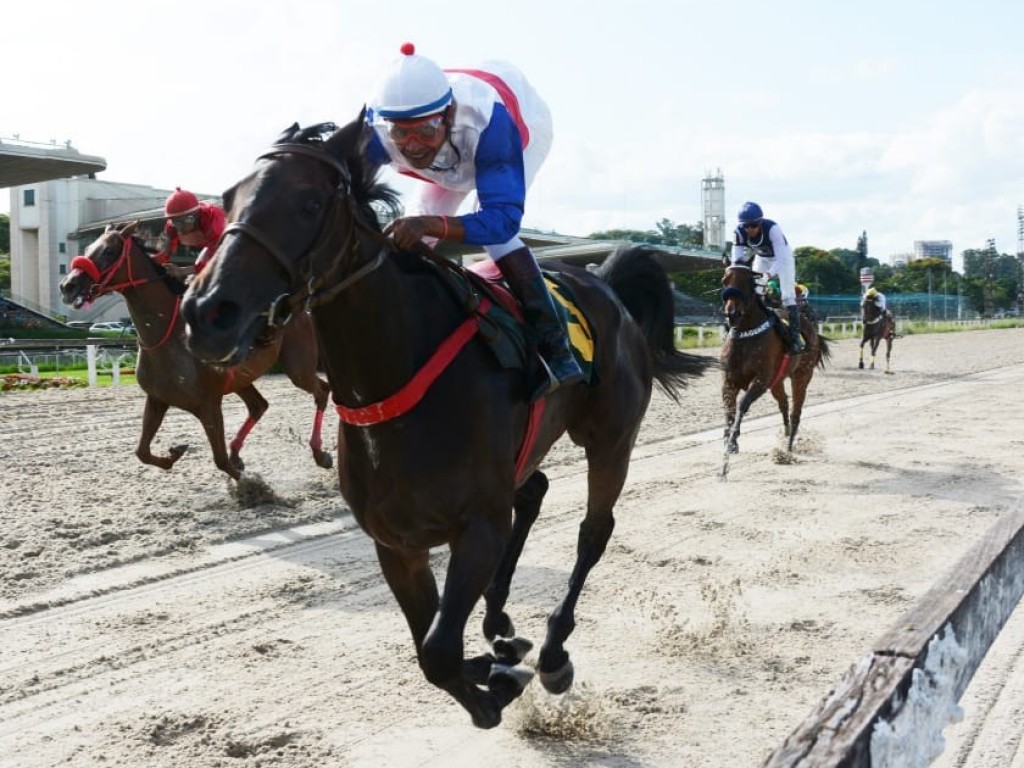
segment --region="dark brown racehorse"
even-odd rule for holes
[[[895,333],[895,324],[892,315],[888,312],[883,310],[873,301],[869,299],[861,302],[861,317],[863,325],[863,329],[859,355],[859,368],[864,369],[864,350],[865,344],[869,344],[870,354],[870,369],[874,370],[876,353],[883,338],[886,344],[885,361],[885,374],[891,374],[890,363],[891,352]]]
[[[310,319],[301,314],[269,343],[259,347],[243,365],[225,367],[204,363],[191,354],[185,346],[185,327],[180,318],[179,306],[184,287],[151,258],[142,242],[134,234],[137,221],[109,227],[87,250],[72,261],[70,273],[60,282],[63,303],[77,307],[97,297],[115,291],[123,295],[138,335],[139,347],[136,378],[146,395],[141,436],[135,455],[143,462],[169,470],[188,448],[185,444],[171,447],[167,456],[153,455],[150,445],[170,406],[190,412],[199,419],[207,435],[217,467],[238,481],[244,465],[239,453],[248,434],[269,406],[252,383],[278,361],[295,386],[314,395],[316,410],[310,444],[316,464],[327,469],[333,464],[330,454],[322,450],[321,427],[329,393],[328,383],[317,375],[318,348]],[[221,400],[230,393],[238,394],[247,407],[248,417],[231,442],[229,455],[226,445]]]
[[[752,270],[752,260],[732,261],[726,257],[722,295],[728,332],[720,354],[723,373],[722,396],[726,419],[724,477],[728,471],[728,455],[737,452],[742,420],[750,408],[766,391],[770,391],[778,404],[788,442],[788,451],[792,451],[799,425],[807,388],[817,367],[823,368],[830,355],[828,340],[817,333],[813,323],[801,313],[801,328],[807,347],[803,354],[789,355],[788,330],[780,334],[782,314],[766,308],[756,289],[757,274]],[[792,396],[791,408],[785,387],[786,378],[790,381]],[[740,390],[744,393],[737,410],[737,401]]]
[[[407,620],[425,678],[457,699],[480,728],[499,724],[503,708],[521,693],[532,672],[519,664],[531,644],[516,635],[504,608],[516,563],[549,484],[539,466],[553,443],[565,433],[587,453],[588,499],[566,595],[550,615],[538,667],[546,689],[560,694],[572,684],[573,668],[565,644],[575,625],[574,610],[588,574],[601,558],[614,526],[613,508],[626,480],[631,453],[656,380],[673,398],[687,378],[702,374],[709,361],[674,350],[672,300],[666,273],[649,252],[636,248],[611,256],[598,275],[565,265],[543,264],[561,275],[586,315],[594,341],[593,382],[559,389],[532,409],[524,399],[529,389],[523,371],[500,366],[487,343],[496,328],[481,316],[487,302],[466,284],[456,265],[425,253],[394,252],[373,210],[396,205],[394,193],[376,182],[376,169],[363,165],[363,116],[339,131],[329,124],[288,130],[257,162],[254,170],[224,195],[231,221],[211,266],[190,287],[183,304],[191,348],[203,358],[241,362],[272,319],[302,305],[311,309],[341,420],[339,439],[340,488],[360,525],[374,539],[381,570]],[[465,624],[482,595],[486,601],[484,632],[495,653],[467,659],[464,647]],[[451,551],[443,591],[439,594],[428,553],[442,545]]]

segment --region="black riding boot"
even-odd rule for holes
[[[538,338],[538,350],[547,367],[551,383],[545,394],[549,394],[559,387],[574,384],[582,380],[583,374],[570,348],[564,326],[535,260],[528,248],[523,247],[511,252],[500,258],[496,262],[511,291],[521,302],[525,319]]]
[[[805,351],[806,347],[802,339],[801,332],[801,323],[799,306],[794,304],[787,306],[790,335],[790,354],[799,354]]]

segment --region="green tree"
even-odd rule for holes
[[[807,285],[813,294],[826,294],[849,293],[855,282],[851,271],[843,261],[829,252],[819,248],[810,246],[799,246],[794,251],[797,279]]]
[[[1022,289],[1021,278],[1021,261],[1013,255],[997,253],[994,240],[989,240],[984,249],[968,249],[963,252],[964,268],[964,294],[969,297],[971,305],[985,315],[992,315],[996,309],[1007,309],[1015,304]]]
[[[703,243],[703,230],[701,222],[694,225],[678,225],[668,219],[661,219],[655,226],[654,230],[645,230],[615,229],[591,233],[586,236],[592,239],[615,240],[624,240],[629,242],[676,247],[701,247]]]
[[[859,276],[859,269],[864,267],[867,265],[868,253],[868,241],[865,229],[857,240],[856,250],[857,258],[856,268]]]
[[[10,218],[8,214],[0,214],[0,254],[10,254]]]

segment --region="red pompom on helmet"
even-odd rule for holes
[[[190,192],[177,187],[175,191],[167,198],[165,205],[165,215],[170,218],[178,217],[199,211],[199,202],[196,196]]]
[[[452,100],[452,90],[444,72],[434,61],[415,52],[415,45],[407,42],[400,47],[401,56],[390,64],[377,86],[375,95],[371,101],[371,106],[378,117],[387,120],[409,120],[441,112]]]

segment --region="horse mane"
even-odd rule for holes
[[[295,122],[281,134],[276,143],[303,144],[323,149],[327,154],[347,168],[350,176],[349,191],[365,223],[370,224],[378,232],[382,231],[381,216],[391,220],[400,215],[402,210],[399,193],[378,179],[383,166],[371,164],[366,157],[366,147],[370,139],[370,127],[365,123],[365,107],[356,119],[339,128],[334,122],[324,122],[302,127]]]

